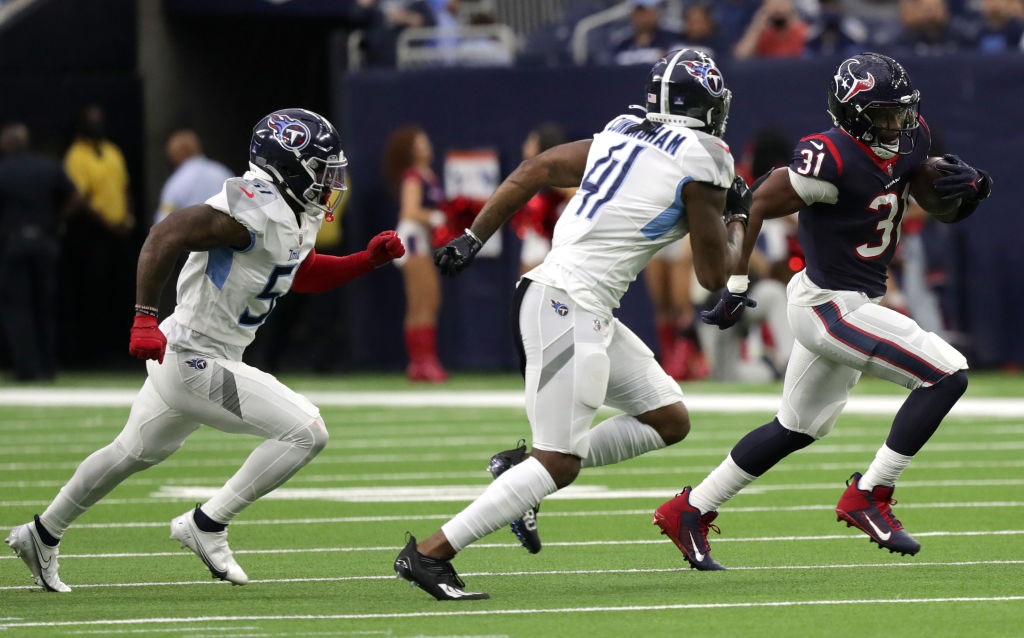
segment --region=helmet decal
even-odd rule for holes
[[[698,79],[703,86],[714,96],[720,96],[725,88],[725,84],[724,79],[720,71],[709,61],[701,62],[690,60],[685,60],[680,63],[692,77]]]
[[[274,131],[274,135],[285,149],[296,151],[304,148],[310,141],[310,132],[305,123],[282,113],[275,113],[268,118],[268,126]]]
[[[844,104],[860,92],[874,88],[875,84],[875,78],[869,71],[864,78],[857,76],[853,71],[854,65],[860,66],[860,61],[850,58],[841,63],[834,77],[834,92],[838,100]]]

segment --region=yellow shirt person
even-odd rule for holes
[[[116,145],[106,140],[77,139],[69,148],[64,161],[65,171],[88,202],[91,208],[99,214],[110,228],[130,227],[133,223],[128,210],[127,194],[128,176],[123,155]]]

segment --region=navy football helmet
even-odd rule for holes
[[[914,148],[912,131],[919,126],[918,111],[920,92],[913,87],[906,71],[898,62],[888,56],[868,52],[843,60],[828,86],[828,110],[836,126],[868,146],[884,160],[898,154],[909,154]],[[906,144],[900,143],[904,139],[908,140]]]
[[[724,134],[731,100],[731,91],[725,87],[724,77],[711,57],[702,52],[689,49],[677,49],[666,54],[651,69],[646,88],[646,119],[659,124],[679,125],[701,130],[719,137]]]
[[[255,172],[262,173],[288,197],[311,215],[325,213],[329,221],[345,189],[345,171],[347,161],[341,147],[340,133],[326,118],[306,109],[289,108],[275,111],[261,119],[253,129],[249,158],[250,168]]]

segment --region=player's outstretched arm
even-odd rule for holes
[[[322,255],[313,251],[305,258],[294,276],[291,290],[298,292],[324,292],[341,286],[358,277],[384,265],[404,255],[405,249],[401,240],[393,229],[382,232],[371,238],[365,250],[345,256]]]
[[[233,218],[206,205],[198,205],[176,211],[152,228],[140,252],[137,269],[137,287],[135,315],[130,335],[129,353],[139,358],[162,361],[166,345],[166,339],[159,329],[157,320],[159,296],[178,256],[183,250],[204,251],[224,247],[244,249],[252,243],[249,231]]]
[[[435,261],[441,272],[449,276],[455,276],[468,266],[484,243],[540,190],[545,187],[569,187],[578,186],[582,180],[592,140],[583,140],[556,146],[530,159],[524,161],[502,182],[483,207],[466,233],[435,251]]]
[[[741,255],[734,272],[738,275],[745,276],[748,271],[750,258],[755,246],[764,220],[785,217],[798,211],[805,206],[805,202],[792,186],[787,168],[778,168],[754,184],[753,197],[746,234]]]

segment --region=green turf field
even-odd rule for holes
[[[65,595],[37,592],[23,563],[0,547],[0,636],[126,635],[201,636],[645,636],[1024,636],[1024,406],[1017,417],[950,417],[904,475],[896,492],[896,513],[924,547],[916,557],[901,557],[880,550],[862,535],[835,522],[834,506],[851,472],[863,471],[887,433],[890,416],[845,414],[830,437],[788,458],[722,509],[711,550],[731,571],[705,574],[687,569],[677,549],[650,524],[651,511],[685,485],[697,482],[720,461],[740,435],[771,418],[771,412],[744,414],[694,412],[692,435],[681,444],[616,466],[585,470],[575,485],[545,501],[538,519],[545,550],[533,557],[504,529],[465,550],[454,562],[471,590],[490,592],[491,601],[441,603],[395,579],[391,565],[407,531],[426,537],[490,482],[484,468],[490,455],[529,433],[522,410],[509,408],[322,407],[332,438],[327,449],[279,491],[252,506],[230,526],[231,547],[251,580],[244,588],[213,581],[199,559],[168,539],[168,522],[223,483],[259,441],[201,428],[169,461],[131,478],[80,519],[62,542],[61,576],[75,591]],[[83,457],[113,439],[128,414],[125,407],[39,407],[0,407],[0,528],[4,532],[42,510]],[[300,391],[407,389],[405,382],[388,377],[288,380]],[[968,397],[1012,396],[1021,381],[977,375]],[[512,376],[456,378],[447,390],[516,389]],[[728,393],[734,386],[685,386],[687,393]],[[59,384],[89,386],[87,378]],[[883,386],[869,382],[866,389],[883,393]],[[126,386],[109,379],[96,386]]]

